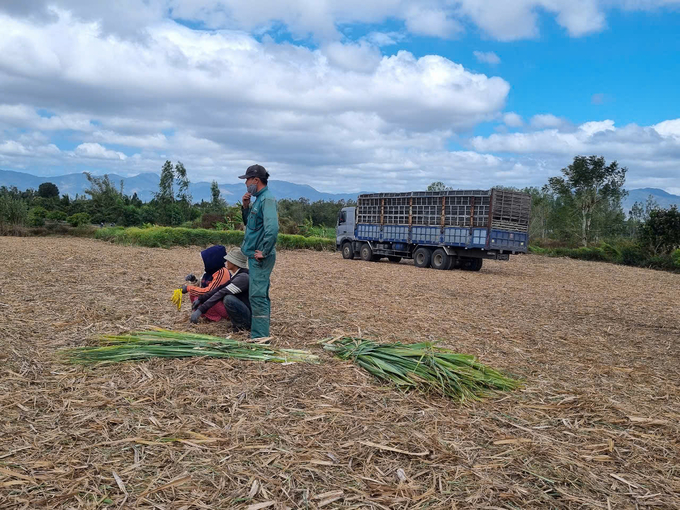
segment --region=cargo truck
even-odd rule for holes
[[[430,267],[441,270],[457,268],[479,272],[485,259],[508,260],[511,254],[526,253],[528,248],[528,232],[532,197],[526,193],[497,189],[486,190],[451,190],[447,191],[363,194],[358,197],[356,207],[345,207],[339,212],[336,229],[336,246],[345,259],[360,258],[365,261],[375,261],[385,258],[392,262],[399,262],[403,259],[413,259],[416,267]]]

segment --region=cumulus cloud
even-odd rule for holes
[[[285,2],[269,0],[121,0],[114,2],[95,2],[88,0],[4,0],[0,5],[0,10],[15,16],[25,16],[44,21],[54,19],[53,6],[73,12],[76,17],[88,21],[99,21],[104,31],[136,36],[147,26],[169,15],[176,19],[188,20],[212,29],[234,29],[250,31],[266,31],[282,24],[296,36],[303,37],[310,35],[325,41],[342,39],[337,25],[355,23],[378,24],[390,19],[402,20],[411,33],[440,37],[453,37],[462,30],[462,24],[471,22],[492,37],[501,40],[513,40],[538,36],[538,13],[548,13],[572,36],[576,37],[602,30],[606,25],[606,14],[611,10],[648,10],[678,5],[680,0],[512,0],[423,0],[417,3],[407,0],[313,0],[289,0]]]
[[[143,41],[108,34],[96,23],[83,21],[66,12],[55,12],[55,18],[38,24],[26,19],[0,15],[0,85],[5,103],[0,103],[0,143],[16,139],[22,131],[58,134],[80,143],[76,149],[61,154],[62,164],[73,165],[81,161],[96,161],[99,168],[128,174],[140,171],[157,171],[165,159],[182,159],[192,173],[192,179],[199,180],[221,175],[220,180],[231,180],[253,161],[266,162],[279,171],[278,177],[298,181],[319,175],[319,167],[339,185],[348,186],[341,169],[367,167],[389,155],[396,172],[407,172],[407,161],[419,161],[428,151],[446,155],[447,140],[483,121],[494,119],[503,109],[510,85],[502,79],[471,72],[455,62],[433,54],[417,58],[405,50],[386,57],[370,42],[331,42],[315,49],[288,43],[277,43],[265,36],[261,42],[241,31],[198,32],[167,20],[148,27]],[[2,164],[19,167],[53,164],[26,150],[24,159]]]
[[[103,159],[124,160],[128,158],[124,153],[107,149],[99,143],[95,143],[87,142],[88,143],[83,143],[77,146],[73,152],[77,156],[93,159]]]
[[[628,186],[654,185],[670,187],[678,185],[678,167],[680,157],[680,118],[647,127],[630,124],[617,128],[612,120],[586,122],[568,131],[552,128],[520,133],[493,134],[487,137],[477,136],[469,140],[469,146],[473,149],[482,152],[512,153],[520,157],[542,158],[547,161],[566,161],[575,155],[603,155],[609,160],[618,160],[621,164],[629,166]],[[653,169],[653,176],[648,172]]]
[[[450,38],[463,31],[461,24],[456,20],[444,9],[428,8],[421,5],[414,5],[406,11],[405,22],[408,31],[416,35],[434,36],[442,38]]]
[[[379,48],[407,38],[407,33],[372,33],[354,42],[337,34],[337,24],[356,22],[374,23],[389,17],[403,20],[407,31],[447,38],[457,34],[459,20],[482,19],[494,37],[517,38],[519,33],[533,34],[532,17],[541,4],[526,0],[495,5],[513,20],[518,11],[529,14],[510,29],[487,8],[495,2],[480,2],[476,11],[465,2],[423,1],[416,10],[411,2],[392,0],[330,2],[320,0],[303,13],[296,13],[298,2],[270,2],[258,12],[264,1],[238,2],[199,0],[195,2],[148,0],[148,9],[130,13],[130,31],[117,30],[114,17],[99,22],[98,1],[52,0],[41,17],[37,16],[41,1],[31,0],[33,8],[26,12],[25,2],[4,3],[0,7],[0,167],[5,168],[45,169],[68,166],[73,171],[92,168],[126,175],[159,170],[165,159],[184,161],[193,180],[233,181],[249,163],[261,162],[279,179],[309,183],[324,190],[419,189],[438,179],[459,187],[540,184],[577,154],[602,153],[641,170],[630,171],[635,183],[643,183],[642,170],[650,168],[670,188],[678,185],[680,120],[669,120],[650,127],[616,126],[609,120],[576,125],[546,112],[526,120],[514,112],[503,113],[510,86],[505,80],[471,71],[437,54],[418,57],[404,50],[385,57]],[[265,34],[259,40],[239,29],[264,29],[278,22],[306,34],[325,34],[316,48],[294,43],[278,43]],[[219,31],[195,31],[156,14],[168,8],[185,19],[211,22]],[[468,139],[466,133],[482,122],[501,120],[501,129],[527,130]],[[560,19],[562,0],[553,0],[547,8],[576,34],[578,23],[567,16]],[[73,150],[59,149],[54,140],[68,140]],[[448,150],[452,140],[468,150]]]
[[[564,129],[571,125],[568,120],[563,118],[558,117],[552,114],[536,114],[530,119],[530,123],[531,127],[538,129],[551,128]]]
[[[474,51],[473,53],[475,57],[479,62],[484,63],[495,65],[499,64],[501,61],[500,57],[494,52],[490,52]]]
[[[522,118],[519,114],[512,112],[508,112],[503,115],[503,122],[509,127],[520,127],[524,125],[524,122]]]

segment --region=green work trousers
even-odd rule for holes
[[[272,251],[269,256],[260,261],[253,258],[249,258],[249,298],[252,312],[251,331],[251,338],[262,338],[270,336],[270,312],[271,304],[269,295],[270,281],[270,276],[274,266],[276,258],[276,252]]]

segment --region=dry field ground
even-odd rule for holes
[[[505,263],[487,262],[481,272],[420,270],[411,265],[346,261],[334,253],[280,252],[272,282],[274,344],[311,349],[323,356],[321,365],[282,365],[202,359],[162,360],[89,368],[61,364],[55,353],[62,347],[90,344],[96,335],[154,326],[221,334],[225,324],[190,325],[186,303],[179,313],[168,300],[188,272],[200,270],[198,249],[150,249],[116,246],[92,240],[0,238],[0,508],[154,508],[158,509],[281,508],[680,508],[680,275],[597,263],[527,256]],[[524,389],[465,407],[437,396],[403,394],[379,384],[357,368],[320,352],[314,342],[342,331],[388,341],[442,340],[444,344],[527,380]]]

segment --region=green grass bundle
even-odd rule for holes
[[[502,374],[478,362],[474,356],[455,353],[448,349],[438,347],[431,343],[405,344],[379,344],[369,340],[347,337],[324,341],[324,349],[332,352],[340,358],[353,361],[379,379],[389,382],[404,390],[415,389],[426,392],[435,392],[459,401],[478,400],[483,397],[491,396],[500,391],[516,389],[520,386],[520,382]]]
[[[242,342],[208,335],[164,330],[154,330],[118,335],[106,335],[99,338],[99,346],[67,349],[61,352],[68,362],[78,364],[111,363],[135,360],[141,360],[158,357],[167,358],[206,357],[235,359],[255,361],[286,362],[318,362],[318,357],[307,351],[290,349],[279,349],[266,345]]]

